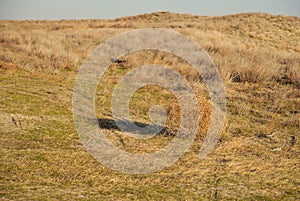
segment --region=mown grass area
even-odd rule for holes
[[[300,193],[300,131],[299,44],[299,18],[275,16],[264,14],[246,14],[213,18],[167,13],[156,13],[139,16],[105,21],[99,20],[77,21],[1,21],[0,54],[0,200],[237,200],[298,200]],[[116,172],[107,168],[93,158],[84,148],[75,129],[72,113],[72,93],[77,71],[83,60],[95,47],[106,39],[124,31],[144,27],[159,27],[178,31],[196,40],[211,56],[217,65],[225,84],[227,96],[227,110],[226,125],[217,146],[210,155],[203,160],[199,160],[199,151],[204,138],[210,113],[208,92],[199,77],[188,64],[175,57],[149,51],[135,53],[124,58],[128,62],[121,68],[113,64],[99,83],[96,98],[97,116],[103,123],[112,121],[110,105],[111,93],[118,80],[133,68],[150,62],[169,66],[179,71],[189,82],[202,102],[202,124],[196,139],[186,154],[173,165],[161,171],[143,175],[133,175]],[[171,94],[158,87],[148,87],[137,91],[130,102],[131,114],[135,120],[144,123],[149,123],[148,109],[157,104],[164,106],[167,110],[176,107]],[[158,135],[149,140],[138,140],[132,139],[109,124],[101,126],[108,138],[118,147],[133,153],[140,152],[148,153],[162,148],[173,139],[172,135]]]

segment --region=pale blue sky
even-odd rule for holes
[[[231,14],[246,12],[264,12],[277,15],[288,15],[300,17],[300,0],[188,0],[186,1],[180,0],[101,0],[35,0],[0,0],[0,19],[108,19],[145,13],[160,11],[169,11],[179,13],[186,13],[200,15],[210,15],[208,16]]]

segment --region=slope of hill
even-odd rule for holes
[[[161,12],[109,20],[13,21],[0,21],[0,144],[0,197],[4,200],[104,200],[192,200],[196,199],[289,200],[300,200],[300,158],[300,18],[250,13],[217,17],[209,17]],[[147,141],[134,140],[118,130],[112,123],[110,104],[113,88],[118,80],[133,68],[148,63],[162,64],[172,67],[184,75],[198,95],[202,113],[199,132],[195,141],[189,151],[172,166],[162,171],[146,175],[131,175],[115,172],[100,164],[84,149],[74,128],[71,103],[73,86],[77,71],[83,61],[93,49],[107,39],[123,32],[143,28],[162,28],[176,31],[194,40],[208,52],[218,68],[225,84],[228,104],[226,126],[216,148],[205,160],[199,160],[198,155],[209,121],[210,114],[208,93],[200,78],[190,66],[173,55],[151,51],[137,52],[122,58],[127,61],[122,68],[116,64],[112,65],[99,84],[96,101],[99,123],[109,139],[119,148],[135,153],[149,153],[160,149],[173,139],[172,135],[159,135]],[[155,87],[140,89],[132,98],[130,105],[133,118],[140,123],[149,123],[148,110],[152,105],[162,105],[175,116],[170,116],[168,128],[176,130],[178,107],[171,94],[163,89]]]

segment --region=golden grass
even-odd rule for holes
[[[4,200],[174,200],[236,200],[300,200],[299,130],[300,98],[299,86],[300,58],[299,35],[300,19],[295,17],[276,16],[265,14],[244,14],[219,17],[205,17],[162,12],[129,17],[112,20],[12,21],[0,21],[0,156],[0,198]],[[71,100],[73,87],[77,71],[83,61],[95,47],[110,37],[137,28],[165,28],[177,31],[193,39],[209,53],[218,68],[225,83],[228,103],[226,125],[216,148],[205,160],[199,160],[198,156],[210,119],[210,107],[209,95],[199,75],[185,62],[173,55],[152,51],[141,51],[125,56],[126,63],[122,68],[113,63],[100,81],[96,98],[97,116],[107,138],[120,148],[133,153],[149,153],[159,150],[173,139],[173,135],[158,135],[147,141],[133,139],[118,130],[112,123],[110,104],[112,90],[119,79],[133,68],[150,63],[172,67],[185,77],[197,95],[201,112],[200,127],[195,141],[187,153],[172,166],[159,172],[146,175],[131,175],[115,172],[98,163],[83,147],[73,125]],[[177,100],[167,91],[153,85],[139,90],[134,94],[130,103],[131,115],[134,120],[145,124],[149,123],[148,110],[154,105],[162,105],[168,112],[169,117],[166,127],[173,132],[178,128],[180,113]]]

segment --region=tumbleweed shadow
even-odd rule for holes
[[[145,135],[151,135],[156,134],[169,136],[173,136],[175,135],[173,131],[166,127],[161,126],[153,124],[147,124],[135,121],[133,122],[127,120],[121,119],[113,120],[115,119],[105,118],[98,118],[99,127],[102,129],[114,130],[123,132],[127,133]],[[118,125],[122,125],[122,129],[119,128]],[[134,125],[136,126],[132,126],[132,123],[136,124]],[[143,128],[147,128],[148,129],[143,129]]]

